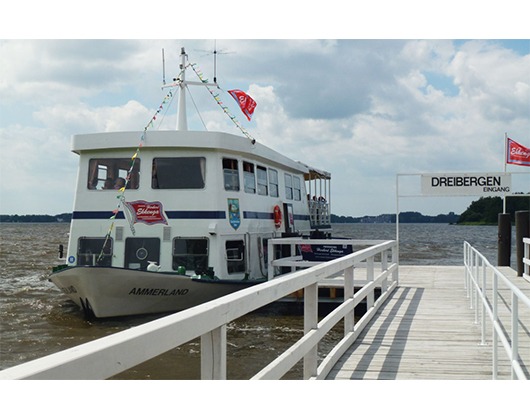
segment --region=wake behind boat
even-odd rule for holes
[[[179,89],[178,130],[99,133],[73,136],[73,152],[79,155],[79,166],[66,265],[55,268],[50,278],[55,285],[90,316],[107,317],[179,311],[267,280],[267,240],[287,236],[322,237],[322,233],[330,230],[329,184],[330,174],[293,160],[259,143],[232,118],[242,130],[244,137],[218,132],[188,131],[186,117],[186,90],[188,85],[200,85],[207,88],[217,100],[217,84],[206,83],[196,71],[199,82],[186,81],[186,69],[195,69],[182,48],[180,74],[168,88]]]

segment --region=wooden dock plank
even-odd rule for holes
[[[352,347],[343,356],[327,377],[331,379],[492,379],[491,323],[487,324],[487,341],[481,345],[481,325],[476,322],[475,311],[471,309],[464,284],[465,272],[463,266],[400,266],[400,286]],[[530,315],[527,315],[519,336],[521,352],[530,352]],[[510,379],[509,365],[499,344],[499,379]],[[530,284],[521,283],[520,287],[530,293]]]

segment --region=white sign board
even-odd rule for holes
[[[511,193],[511,174],[503,173],[451,173],[449,174],[421,174],[421,181],[422,195],[435,196],[500,196]]]

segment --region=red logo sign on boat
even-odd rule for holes
[[[133,223],[137,223],[139,222],[147,224],[155,224],[162,223],[168,225],[167,220],[164,214],[162,203],[158,202],[148,202],[141,200],[131,202],[127,202],[126,205],[131,212],[133,216]]]

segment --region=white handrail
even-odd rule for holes
[[[111,377],[198,337],[201,337],[201,379],[226,379],[226,325],[239,317],[304,288],[304,316],[305,334],[303,338],[253,378],[258,379],[279,378],[300,360],[304,358],[304,379],[324,378],[331,369],[334,363],[345,351],[372,317],[376,310],[398,284],[397,241],[386,241],[340,258],[288,274],[279,278],[234,293],[215,300],[97,340],[1,371],[0,379],[102,379]],[[344,272],[344,302],[318,324],[318,284],[320,280],[334,275],[338,272]],[[330,353],[317,367],[317,343],[340,319],[345,319],[344,338]],[[370,282],[354,294],[354,278],[355,266],[366,262]],[[367,312],[356,325],[354,319],[354,309],[365,297],[367,301]],[[380,270],[376,276],[374,258],[380,255]],[[373,298],[375,287],[381,287],[381,294],[376,302]]]
[[[530,238],[523,238],[524,249],[523,268],[523,277],[526,281],[530,281]]]
[[[493,379],[497,379],[499,365],[498,342],[500,340],[510,361],[511,379],[530,379],[525,372],[523,366],[529,367],[530,359],[527,354],[525,361],[519,351],[519,333],[520,313],[519,309],[520,303],[530,309],[530,299],[502,273],[495,267],[478,251],[467,242],[464,242],[465,285],[471,304],[471,308],[475,310],[475,320],[477,324],[480,317],[481,331],[481,344],[486,345],[486,325],[487,315],[492,324],[493,363],[492,374]],[[511,327],[506,326],[500,316],[500,307],[502,303],[506,304],[502,307],[509,312]],[[508,290],[511,296],[511,304],[500,294],[499,279]],[[488,288],[488,273],[492,278],[491,284]],[[491,295],[488,297],[488,290]]]

